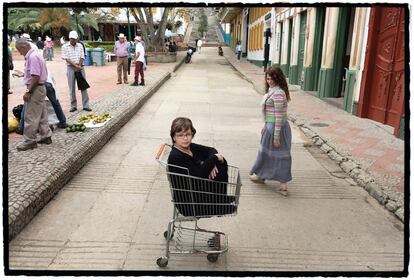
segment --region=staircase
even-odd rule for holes
[[[192,23],[192,28],[190,37],[188,43],[195,46],[196,39],[202,39],[198,31],[200,20],[201,12],[199,10],[204,9],[206,16],[207,14],[208,25],[205,40],[203,43],[203,47],[216,47],[220,45],[220,41],[217,34],[217,23],[218,25],[216,14],[213,8],[192,8],[192,12],[194,16],[194,19]]]

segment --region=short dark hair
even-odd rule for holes
[[[183,117],[178,117],[174,119],[171,125],[170,135],[173,143],[175,143],[174,138],[175,134],[183,131],[187,131],[189,128],[191,131],[193,136],[195,135],[196,131],[196,130],[193,126],[192,122],[189,118]]]

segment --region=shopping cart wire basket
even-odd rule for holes
[[[164,234],[166,241],[166,255],[157,259],[157,264],[161,267],[167,267],[170,254],[193,254],[202,253],[207,254],[207,259],[211,262],[216,262],[220,254],[227,252],[228,248],[228,239],[226,234],[222,232],[203,229],[198,226],[198,220],[204,218],[233,216],[237,214],[239,202],[241,183],[239,169],[236,167],[228,165],[228,182],[221,182],[189,175],[188,169],[179,166],[168,164],[168,159],[172,146],[168,144],[162,144],[156,154],[156,159],[165,169],[171,193],[172,202],[174,207],[172,220],[169,222],[168,227]]]

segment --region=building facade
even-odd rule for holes
[[[231,34],[230,47],[234,49],[237,41],[242,42],[244,56],[252,63],[261,67],[265,65],[275,65],[281,67],[290,84],[299,86],[302,90],[315,92],[318,97],[334,103],[348,112],[363,118],[368,118],[392,126],[395,135],[403,138],[405,123],[404,101],[405,87],[405,35],[404,27],[406,12],[404,7],[326,7],[308,7],[272,8],[268,7],[252,8],[227,8],[227,21],[230,25]]]

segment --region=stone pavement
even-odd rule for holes
[[[265,186],[249,182],[248,172],[256,156],[263,124],[260,111],[260,98],[251,84],[242,79],[223,57],[219,57],[215,48],[204,48],[201,54],[195,54],[191,64],[185,64],[149,99],[109,141],[61,190],[18,236],[9,243],[9,261],[11,269],[60,270],[74,271],[93,270],[105,273],[109,270],[121,274],[126,271],[139,274],[179,272],[183,274],[240,272],[274,272],[276,277],[280,271],[300,272],[320,271],[332,274],[348,271],[379,273],[383,271],[402,272],[404,263],[404,225],[361,188],[352,183],[344,172],[340,173],[336,164],[316,146],[306,147],[307,138],[292,123],[292,138],[293,180],[289,184],[289,196],[285,197],[275,192],[276,182],[266,182]],[[163,234],[172,215],[171,195],[165,171],[155,160],[155,154],[161,143],[170,142],[169,131],[172,120],[178,116],[189,116],[198,130],[193,142],[216,147],[226,158],[229,163],[239,167],[243,185],[241,190],[240,203],[237,215],[223,218],[199,219],[199,227],[225,232],[229,239],[229,251],[219,257],[216,263],[207,262],[206,255],[172,255],[166,268],[158,268],[156,259],[165,254],[165,240]]]
[[[82,167],[88,160],[92,158],[121,127],[126,124],[142,105],[171,75],[183,62],[186,52],[178,52],[176,63],[153,65],[149,66],[154,70],[145,72],[146,87],[133,87],[128,85],[116,86],[115,69],[116,65],[112,64],[101,68],[95,68],[88,81],[92,85],[91,96],[91,106],[97,115],[108,111],[113,117],[104,127],[97,129],[88,129],[84,132],[68,133],[61,129],[55,130],[52,137],[53,143],[49,145],[40,145],[36,149],[22,152],[18,152],[15,147],[17,143],[10,140],[8,159],[8,210],[9,238],[13,238],[54,196]],[[86,114],[83,110],[68,115],[68,123],[75,123],[80,116]],[[60,84],[64,80],[65,72],[57,72],[56,76]],[[69,99],[62,93],[59,98],[65,103]],[[10,106],[12,101],[8,101]]]
[[[395,137],[389,129],[381,124],[368,119],[356,117],[321,100],[302,90],[298,86],[290,85],[292,100],[289,104],[289,117],[292,122],[300,127],[303,132],[331,158],[336,161],[345,172],[397,217],[404,221],[404,179],[405,141]],[[224,54],[229,63],[248,81],[253,84],[258,93],[263,94],[265,89],[263,68],[258,67],[243,58],[238,63],[235,54],[230,48],[224,47]]]

